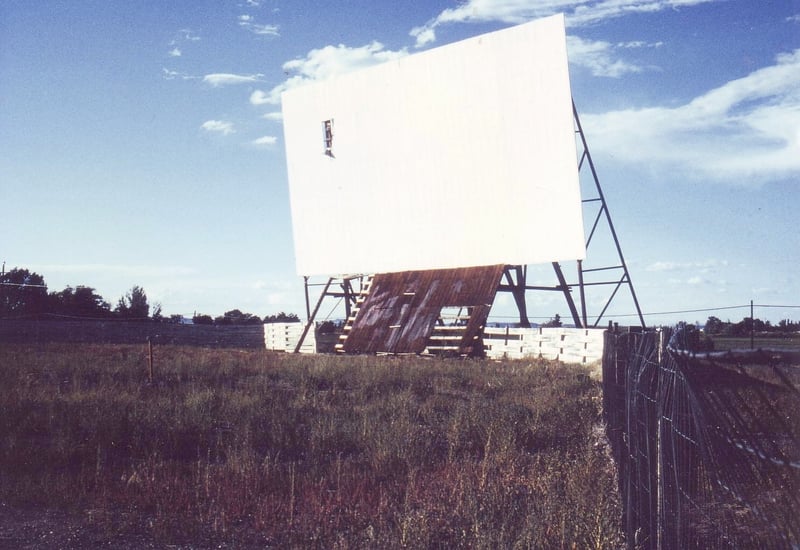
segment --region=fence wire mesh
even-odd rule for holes
[[[798,548],[800,538],[800,353],[788,351],[748,351],[696,354],[684,349],[684,333],[680,329],[633,333],[607,333],[604,362],[604,398],[608,433],[619,469],[620,489],[624,504],[624,522],[629,548]]]

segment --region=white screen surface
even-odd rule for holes
[[[554,16],[459,42],[284,92],[282,102],[297,269],[299,275],[370,273],[501,264],[528,264],[584,258],[585,251],[563,16]],[[331,121],[331,131],[326,141],[325,121]]]

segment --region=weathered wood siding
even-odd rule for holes
[[[443,308],[454,307],[470,308],[470,315],[459,346],[459,353],[469,354],[479,350],[473,348],[478,342],[503,271],[504,265],[450,269],[411,271],[377,274],[373,279],[369,294],[360,309],[344,344],[344,351],[351,353],[422,353]]]

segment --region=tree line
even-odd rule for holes
[[[0,273],[0,318],[26,318],[71,317],[94,319],[148,320],[158,322],[185,322],[183,315],[164,316],[160,303],[150,304],[145,290],[139,286],[135,286],[119,298],[114,307],[91,287],[79,285],[75,287],[68,286],[62,290],[49,292],[43,276],[24,268],[14,268],[7,272]],[[192,319],[195,324],[218,325],[234,325],[257,324],[273,322],[300,322],[296,314],[282,312],[262,318],[255,315],[235,309],[216,317],[203,314],[195,314]]]
[[[763,334],[787,334],[800,332],[800,322],[788,320],[781,320],[778,324],[774,325],[769,321],[763,321],[757,318],[744,317],[741,321],[734,323],[730,321],[723,321],[716,317],[710,316],[703,327],[705,334],[712,335],[738,337],[748,336],[752,333]]]

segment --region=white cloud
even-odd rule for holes
[[[416,38],[416,46],[421,47],[436,41],[436,28],[442,25],[458,23],[497,22],[515,24],[558,13],[565,13],[567,25],[571,27],[584,26],[634,13],[650,13],[670,9],[674,9],[712,2],[720,0],[542,0],[535,2],[528,0],[466,0],[454,8],[445,9],[437,16],[423,25],[412,29],[409,34]]]
[[[700,273],[708,273],[717,269],[728,266],[728,260],[709,259],[700,261],[686,262],[658,261],[646,267],[645,270],[652,272],[666,272],[690,270],[699,270]]]
[[[238,16],[238,22],[239,26],[255,34],[265,36],[272,36],[276,37],[280,36],[280,30],[278,25],[262,24],[256,23],[253,16],[247,14]]]
[[[280,36],[279,27],[278,25],[260,24],[253,24],[246,27],[252,32],[258,35],[273,36],[277,37]]]
[[[228,135],[236,132],[231,122],[216,120],[208,120],[201,125],[201,128],[209,132],[221,133],[223,135]]]
[[[718,2],[721,0],[603,0],[595,2],[574,2],[575,6],[573,11],[567,15],[567,25],[572,26],[584,26],[598,23],[605,20],[612,19],[632,14],[643,13],[652,13],[672,9],[678,9],[702,4]]]
[[[790,16],[786,18],[786,22],[796,23],[800,23],[800,14],[798,14],[796,15]]]
[[[171,57],[182,57],[182,51],[179,45],[184,42],[192,42],[199,41],[201,38],[189,29],[181,29],[176,33],[176,37],[168,43],[172,47],[168,54]]]
[[[321,80],[339,74],[387,61],[400,58],[407,55],[407,49],[397,51],[385,50],[384,45],[376,41],[367,45],[359,47],[348,47],[341,44],[337,46],[327,46],[323,48],[311,50],[305,58],[297,59],[284,63],[283,69],[302,78],[310,80]]]
[[[162,68],[162,73],[163,77],[167,80],[174,80],[178,79],[183,80],[194,80],[198,78],[198,77],[190,75],[186,73],[176,71],[165,68]]]
[[[612,77],[619,77],[624,74],[642,72],[642,68],[619,59],[615,59],[613,55],[615,47],[609,42],[585,40],[576,36],[568,35],[567,40],[568,55],[570,63],[587,68],[593,76]]]
[[[591,151],[607,151],[632,164],[655,164],[679,170],[684,177],[707,180],[723,180],[743,184],[777,179],[800,173],[800,49],[778,56],[774,65],[760,69],[744,77],[727,83],[683,105],[672,107],[656,107],[608,112],[603,114],[582,116],[583,127],[591,137]]]
[[[261,90],[255,90],[251,95],[249,100],[251,104],[256,105],[271,104],[278,104],[280,101],[279,92],[277,99],[273,101],[273,98],[267,93]]]
[[[269,147],[274,146],[277,142],[277,137],[273,136],[263,136],[252,141],[252,144],[259,147]]]
[[[214,87],[218,87],[222,86],[256,82],[260,81],[263,76],[262,74],[241,75],[226,73],[214,73],[203,76],[203,81],[208,84]]]
[[[271,112],[266,113],[261,117],[263,118],[272,121],[281,121],[283,120],[283,116],[281,111],[273,111]]]
[[[189,41],[199,41],[200,37],[195,32],[190,29],[182,29],[178,31],[179,36],[184,40]]]
[[[665,44],[661,41],[653,43],[649,43],[644,41],[630,41],[628,42],[621,42],[616,45],[616,47],[629,49],[638,48],[657,48],[661,47]]]
[[[409,34],[416,39],[415,47],[419,48],[434,42],[436,39],[436,35],[434,26],[429,24],[412,28]]]
[[[267,92],[256,90],[251,94],[250,101],[253,105],[271,104],[276,105],[280,103],[280,94],[284,91],[298,85],[327,78],[361,68],[406,56],[409,52],[404,48],[398,51],[386,50],[381,42],[373,41],[372,43],[359,47],[349,47],[341,44],[337,46],[330,45],[323,48],[311,50],[304,58],[294,59],[283,64],[283,71],[292,75],[285,81]]]

